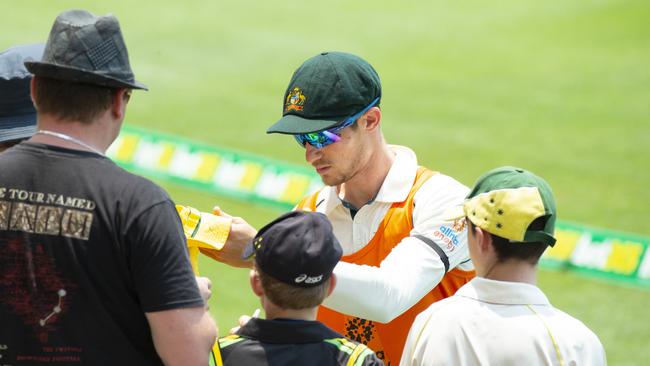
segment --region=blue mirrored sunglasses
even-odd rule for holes
[[[380,98],[375,98],[369,105],[359,112],[351,116],[335,127],[330,129],[317,132],[294,135],[295,140],[303,147],[305,147],[307,143],[318,149],[322,148],[340,140],[340,136],[339,132],[343,129],[351,125],[360,117],[364,114],[378,102]]]

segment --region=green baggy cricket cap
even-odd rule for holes
[[[341,52],[324,52],[305,61],[294,73],[283,97],[283,117],[268,129],[267,133],[297,134],[317,132],[337,126],[351,116],[367,107],[373,100],[378,99],[377,106],[381,97],[381,85],[379,77],[374,68],[365,60],[352,54]]]
[[[479,178],[473,189],[469,194],[463,204],[447,215],[449,220],[465,217],[475,225],[490,233],[507,239],[512,242],[541,242],[551,246],[555,245],[554,228],[557,215],[556,206],[552,191],[547,182],[533,173],[517,167],[505,166],[490,171]],[[529,229],[531,223],[541,217],[545,219],[544,226],[541,230]]]

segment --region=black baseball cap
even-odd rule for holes
[[[283,96],[283,117],[268,129],[266,133],[299,134],[317,132],[337,126],[372,103],[377,98],[376,106],[380,104],[381,96],[381,85],[379,76],[373,67],[365,60],[355,55],[342,52],[324,52],[307,60],[295,71]]]
[[[282,215],[262,228],[244,250],[242,257],[248,259],[254,255],[256,264],[263,272],[284,283],[299,287],[312,287],[320,285],[330,277],[332,272],[342,255],[342,248],[333,233],[332,227],[327,217],[320,213],[301,211],[292,211]]]

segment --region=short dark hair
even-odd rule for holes
[[[548,246],[549,245],[541,242],[529,242],[523,243],[515,242],[511,242],[507,239],[488,232],[492,239],[492,244],[497,254],[497,258],[498,262],[504,262],[509,259],[523,260],[531,264],[537,264],[541,256]],[[536,219],[529,225],[528,230],[543,230],[547,217],[543,216]],[[468,219],[469,230],[473,230],[475,225]]]
[[[304,287],[292,286],[280,281],[265,273],[256,266],[255,270],[259,275],[266,297],[274,304],[280,308],[297,310],[316,307],[322,303],[327,296],[330,283],[331,277],[326,280],[320,285],[312,287]]]
[[[103,112],[110,108],[114,94],[116,93],[118,89],[99,86],[36,76],[35,79],[35,89],[34,96],[36,109],[40,113],[50,114],[60,119],[77,121],[89,124]]]
[[[0,142],[0,152],[1,152],[20,143],[25,140],[27,139],[23,138],[21,139],[17,139],[4,141]]]

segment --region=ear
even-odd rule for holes
[[[373,130],[379,128],[381,117],[381,110],[377,107],[373,107],[365,113],[362,119],[365,123],[365,125],[361,125],[367,130]]]
[[[35,99],[35,92],[36,82],[37,77],[35,76],[31,78],[30,85],[30,96],[33,104],[36,106]]]
[[[329,288],[328,288],[326,297],[330,296],[336,286],[337,282],[337,278],[335,274],[333,272],[330,277],[330,279]]]
[[[264,295],[264,291],[261,282],[258,272],[254,269],[251,269],[249,273],[249,279],[251,287],[253,291],[258,297],[262,297]]]
[[[476,241],[481,252],[484,253],[492,250],[492,237],[490,234],[479,227],[478,226],[474,226],[475,234],[477,239]]]
[[[112,103],[111,108],[111,112],[114,118],[120,120],[124,119],[126,106],[130,97],[127,94],[128,90],[123,88],[119,89],[113,93]]]

